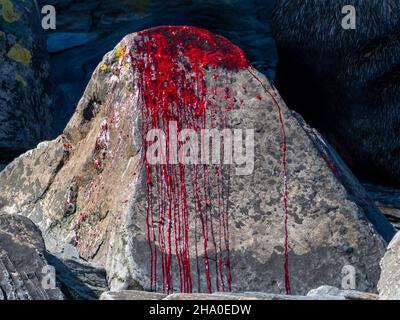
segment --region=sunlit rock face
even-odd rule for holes
[[[25,150],[35,147],[39,142],[49,138],[51,134],[52,116],[53,108],[49,72],[48,58],[40,22],[40,15],[33,1],[23,1],[1,0],[0,5],[0,169],[17,155]]]

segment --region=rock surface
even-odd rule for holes
[[[76,300],[97,300],[103,292],[108,291],[108,286],[106,276],[106,271],[102,268],[86,262],[80,259],[72,258],[64,259],[59,256],[48,254],[46,256],[50,264],[55,268],[58,281],[63,292],[69,299]]]
[[[49,138],[52,133],[52,115],[53,111],[52,88],[49,79],[49,62],[40,22],[40,15],[33,1],[25,1],[1,0],[0,5],[0,130],[0,166],[9,162],[22,152],[34,147],[41,141]]]
[[[222,300],[290,300],[294,301],[305,300],[377,300],[379,296],[369,293],[345,290],[340,290],[329,286],[325,286],[311,291],[307,296],[283,295],[260,292],[217,293],[211,294],[175,294],[167,295],[158,293],[130,290],[112,291],[103,293],[100,298],[100,300],[205,300],[209,301]]]
[[[318,288],[311,290],[306,296],[314,298],[322,297],[326,297],[341,298],[345,300],[378,300],[380,295],[363,292],[351,290],[342,290],[335,287],[329,286],[322,286]]]
[[[45,246],[40,231],[28,218],[15,215],[1,215],[0,217],[0,300],[62,300],[64,297],[59,288],[44,288],[43,285],[47,272],[44,268],[49,265],[45,258]]]
[[[121,290],[119,291],[111,291],[105,292],[100,296],[100,300],[162,300],[167,297],[165,294],[152,292],[139,291],[131,290]]]
[[[400,190],[398,189],[365,183],[363,185],[370,196],[373,200],[377,206],[397,230],[398,232],[400,229]]]
[[[381,215],[356,179],[334,152],[317,133],[307,126],[301,118],[288,109],[265,77],[251,67],[235,71],[220,67],[202,68],[207,89],[207,97],[212,98],[211,88],[216,88],[217,92],[231,92],[229,97],[216,100],[215,105],[224,109],[228,100],[233,102],[232,108],[227,114],[227,120],[232,128],[255,128],[255,162],[253,174],[239,177],[229,170],[230,189],[223,194],[229,206],[230,253],[232,273],[232,288],[234,292],[257,291],[284,293],[284,202],[282,170],[282,126],[286,129],[288,198],[289,270],[293,294],[303,295],[313,288],[326,284],[339,287],[342,280],[341,269],[348,264],[354,266],[357,273],[357,290],[375,292],[380,271],[379,262],[385,251],[385,239],[389,241],[395,232],[389,222]],[[112,52],[107,54],[95,71],[73,117],[66,128],[62,137],[42,144],[17,159],[0,174],[0,210],[13,214],[24,213],[40,226],[49,249],[55,252],[72,243],[78,248],[81,257],[106,267],[111,290],[150,288],[150,256],[146,228],[146,170],[140,170],[141,146],[139,127],[142,104],[139,95],[137,73],[133,76],[129,52],[135,53],[134,40],[142,40],[146,33],[128,35]],[[193,283],[197,277],[193,239],[189,239]],[[206,282],[202,274],[200,291],[206,291]],[[209,265],[214,287],[215,266]],[[279,118],[279,109],[273,100],[278,100],[282,115],[281,124]],[[174,283],[177,290],[177,272],[174,268]],[[194,230],[192,213],[189,230]],[[218,192],[214,189],[210,192],[215,197]],[[200,290],[195,283],[194,291]]]
[[[381,266],[382,270],[380,278],[378,285],[378,289],[379,293],[381,299],[388,300],[400,300],[400,232],[398,232],[389,245],[386,253],[384,257],[381,262]]]

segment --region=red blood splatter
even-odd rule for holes
[[[288,210],[287,205],[288,191],[287,168],[287,162],[286,158],[287,148],[287,144],[286,133],[283,118],[282,109],[274,94],[270,92],[266,86],[255,73],[248,69],[250,74],[257,80],[263,88],[266,94],[271,97],[272,100],[277,107],[279,124],[281,132],[282,144],[281,143],[282,151],[282,165],[283,183],[283,187],[284,217],[284,228],[285,232],[284,243],[284,263],[285,289],[287,295],[291,294],[291,290],[289,270],[288,251],[289,251],[288,238]]]
[[[218,125],[226,125],[225,113],[232,109],[237,99],[232,99],[230,89],[226,88],[221,98],[227,100],[225,108],[221,109],[210,100],[216,100],[216,90],[208,98],[204,70],[215,68],[224,68],[228,70],[248,69],[249,65],[242,51],[225,39],[198,28],[163,26],[140,32],[132,40],[132,47],[126,51],[138,80],[140,102],[143,166],[147,175],[147,212],[146,223],[150,253],[150,285],[152,290],[157,290],[157,266],[160,258],[163,290],[168,293],[174,290],[172,278],[172,246],[174,241],[176,261],[178,269],[181,292],[192,292],[193,288],[189,247],[189,239],[195,239],[198,280],[198,291],[200,291],[200,266],[198,256],[197,230],[201,228],[203,243],[204,270],[208,291],[219,290],[231,290],[232,279],[230,266],[228,214],[224,199],[222,158],[221,164],[215,166],[215,178],[217,182],[217,196],[210,197],[211,179],[207,166],[203,165],[203,170],[199,170],[200,166],[194,163],[192,172],[182,164],[170,164],[170,141],[167,141],[166,164],[151,165],[145,158],[150,144],[146,138],[150,129],[162,129],[169,140],[169,122],[176,121],[179,131],[188,127],[198,132],[206,126],[206,119],[211,119],[212,127]],[[286,138],[280,106],[271,93],[270,95],[278,107],[282,139],[284,187],[285,237],[285,276],[286,292],[290,293],[287,257],[288,256],[286,150]],[[215,288],[212,284],[208,248],[210,234],[216,266]],[[189,214],[188,202],[193,193],[195,199],[194,216]],[[195,235],[189,235],[189,223],[190,219],[195,219]],[[217,224],[217,235],[214,228],[214,216]],[[214,73],[211,78],[217,79],[219,75]],[[269,93],[264,85],[265,92]]]
[[[339,179],[341,178],[337,169],[335,165],[331,159],[326,153],[322,153],[322,156],[327,165],[337,178]]]

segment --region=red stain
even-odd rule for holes
[[[212,177],[206,165],[194,165],[190,171],[182,164],[164,164],[150,165],[144,157],[143,166],[147,175],[147,212],[146,223],[150,256],[150,282],[152,290],[157,290],[157,270],[161,269],[162,290],[169,293],[174,290],[172,276],[172,258],[175,253],[181,292],[193,292],[193,285],[189,245],[190,239],[194,239],[197,272],[198,291],[201,291],[200,284],[201,274],[204,270],[208,293],[214,290],[231,290],[232,278],[231,271],[228,218],[228,214],[223,193],[223,172],[222,163],[215,166],[215,178],[218,182],[216,195],[210,195]],[[209,88],[215,93],[208,97],[204,71],[214,68],[222,68],[229,70],[250,69],[249,64],[242,51],[225,39],[198,28],[188,27],[163,26],[140,32],[133,39],[132,47],[127,53],[131,60],[133,70],[137,72],[140,95],[141,115],[142,154],[146,155],[149,145],[146,139],[147,133],[152,129],[162,129],[169,139],[169,121],[177,121],[178,131],[188,128],[198,131],[206,127],[206,119],[211,119],[211,126],[216,128],[218,124],[226,124],[226,113],[234,107],[236,100],[228,86],[221,95],[216,96],[217,88]],[[285,264],[285,280],[286,292],[290,294],[290,287],[288,266],[287,191],[286,158],[286,137],[281,109],[277,101],[258,78],[252,73],[277,105],[282,138],[282,167],[284,178]],[[209,242],[211,242],[216,266],[215,286],[210,276]],[[204,266],[200,265],[198,253],[197,229],[202,234]],[[194,213],[189,212],[188,201],[193,192],[195,199]],[[211,101],[218,98],[227,102],[222,109]],[[195,234],[189,234],[189,222],[195,219]],[[169,141],[167,141],[167,163],[170,163],[169,154]],[[220,76],[215,72],[211,78],[215,80]],[[246,86],[242,89],[247,92]]]
[[[281,135],[282,143],[281,141],[282,161],[283,185],[283,194],[284,216],[284,228],[285,232],[284,243],[284,268],[285,288],[286,294],[291,294],[291,290],[289,268],[288,253],[289,249],[288,240],[288,209],[287,205],[288,193],[287,165],[287,143],[286,132],[283,119],[282,109],[274,94],[270,92],[264,83],[260,80],[261,79],[248,68],[250,74],[253,76],[256,81],[260,83],[264,90],[267,95],[270,96],[276,107],[278,112],[278,118]]]

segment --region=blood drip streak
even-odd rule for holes
[[[203,73],[205,67],[222,67],[230,70],[247,69],[257,79],[274,101],[278,107],[282,138],[282,158],[284,181],[285,247],[285,282],[286,292],[290,294],[290,286],[288,269],[287,190],[286,163],[286,138],[281,109],[275,98],[262,83],[249,69],[249,65],[242,51],[223,38],[211,34],[207,31],[192,27],[158,27],[138,34],[134,41],[133,50],[129,53],[134,71],[138,70],[142,112],[142,126],[141,131],[145,156],[148,149],[147,133],[152,128],[168,130],[169,121],[177,121],[179,131],[185,128],[199,129],[205,128],[206,110],[206,86]],[[147,189],[148,207],[146,220],[150,253],[150,275],[151,289],[156,291],[157,279],[157,243],[161,253],[163,290],[168,292],[172,290],[171,259],[172,251],[171,228],[174,229],[175,252],[179,271],[180,290],[184,292],[192,292],[189,244],[189,215],[184,165],[155,165],[155,190],[158,194],[153,193],[152,169],[148,162],[144,159],[147,176]],[[210,222],[215,257],[218,253],[212,221],[212,201],[208,202],[207,196],[210,186],[207,169],[203,166],[203,181],[204,203],[201,202],[197,180],[198,170],[196,165],[193,189],[196,197],[196,218],[200,217],[204,241],[204,255],[208,290],[212,291],[207,253],[208,231],[208,222]],[[218,182],[219,261],[217,261],[216,286],[219,291],[219,275],[223,291],[225,287],[222,266],[222,234],[223,234],[227,256],[225,266],[228,272],[228,288],[231,289],[228,216],[221,201],[221,185],[223,179],[221,167],[217,169]],[[153,196],[157,196],[158,218],[158,236],[156,238]],[[167,240],[167,250],[164,236],[165,210],[168,217]],[[210,102],[211,121],[216,115]],[[234,106],[231,102],[223,111],[227,112]],[[229,97],[229,88],[225,95]]]
[[[274,95],[270,92],[262,81],[249,68],[248,70],[249,72],[257,82],[259,82],[262,87],[267,95],[270,96],[277,108],[278,112],[279,125],[280,127],[282,142],[282,160],[283,182],[283,191],[284,195],[283,199],[284,203],[284,229],[285,233],[284,244],[284,258],[285,286],[285,290],[287,295],[291,294],[291,290],[289,270],[288,255],[288,219],[287,196],[288,192],[287,169],[287,163],[286,158],[287,144],[286,133],[283,120],[283,116],[281,107]]]

